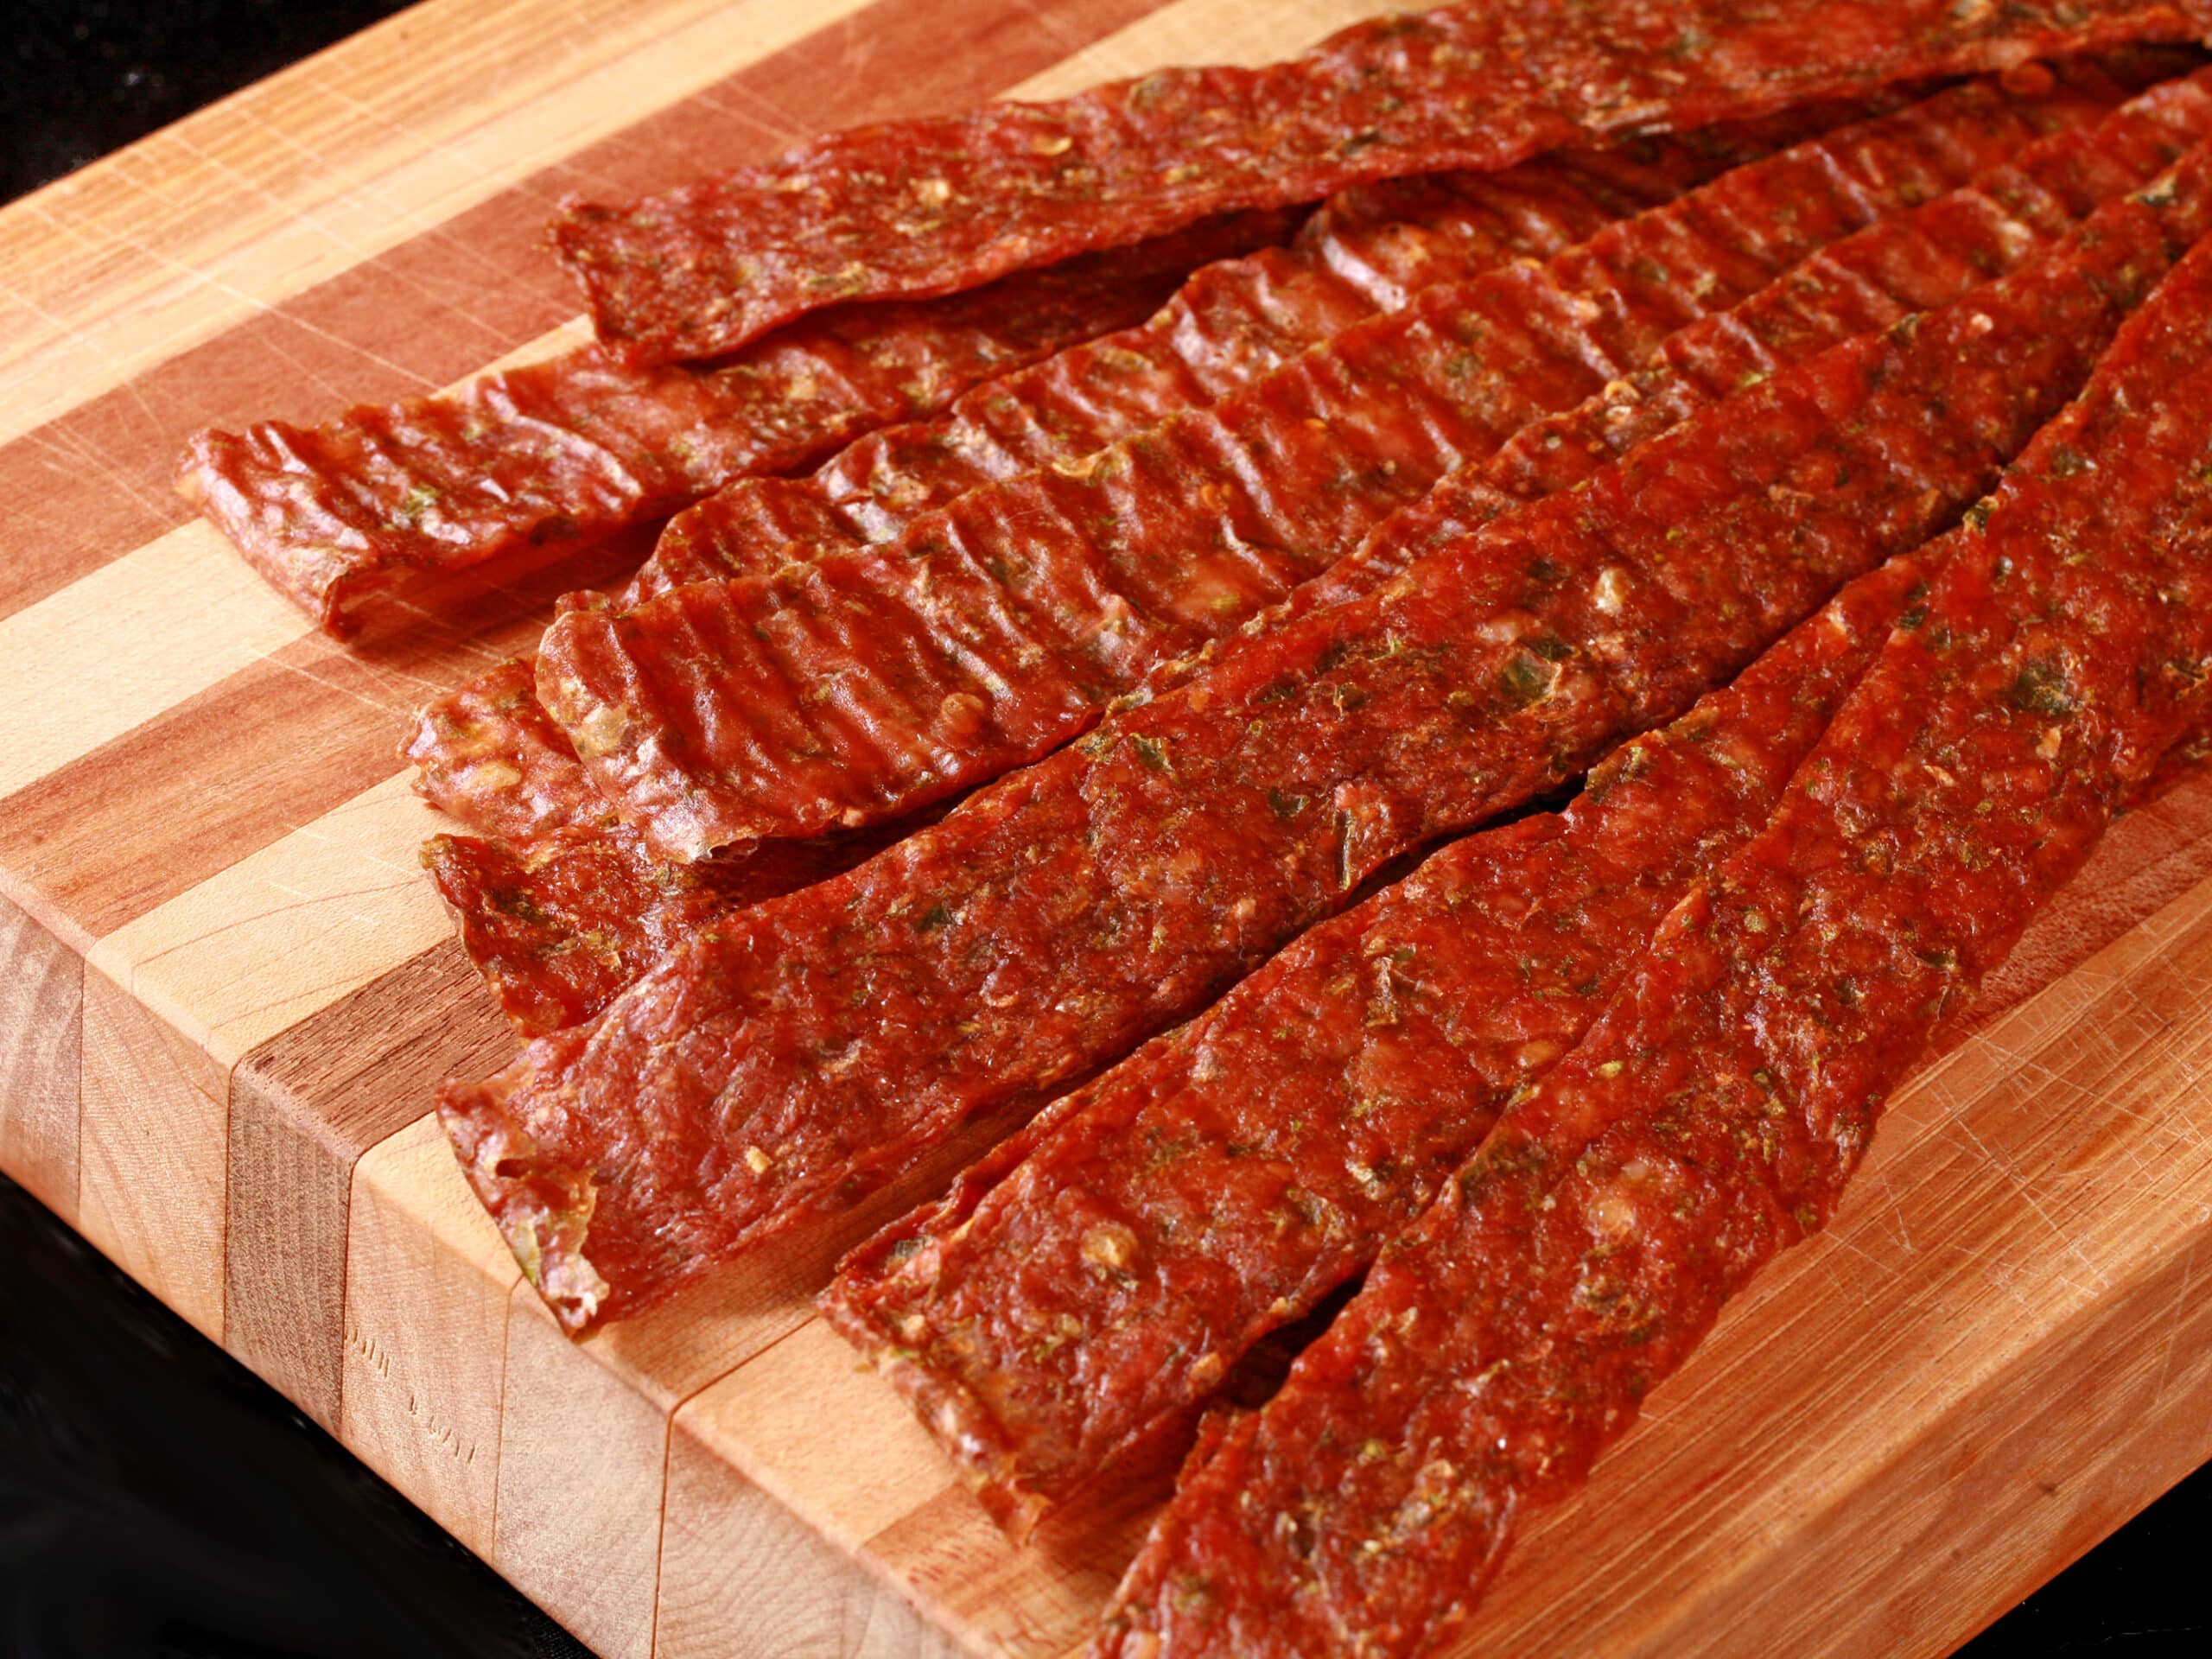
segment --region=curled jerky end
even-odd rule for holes
[[[879,1280],[850,1281],[842,1272],[817,1298],[817,1308],[827,1323],[855,1348],[863,1363],[891,1384],[949,1457],[961,1478],[1000,1528],[1015,1543],[1025,1543],[1057,1496],[1035,1490],[1022,1479],[1010,1439],[984,1401],[965,1382],[924,1363],[869,1290],[887,1288],[904,1276],[898,1269]]]
[[[535,1138],[507,1116],[502,1075],[478,1084],[449,1080],[439,1090],[437,1113],[472,1187],[499,1230],[525,1275],[569,1335],[580,1335],[593,1323],[612,1289],[583,1252],[596,1201],[596,1184],[581,1170],[558,1168],[542,1160]]]
[[[179,495],[219,531],[262,578],[311,617],[327,635],[342,640],[353,638],[363,626],[355,605],[385,584],[359,567],[369,548],[365,537],[325,516],[316,521],[321,538],[292,536],[265,522],[262,507],[251,493],[232,486],[225,476],[224,461],[249,449],[252,437],[208,428],[192,435],[179,461],[175,486]],[[265,423],[264,429],[277,431],[279,423]]]

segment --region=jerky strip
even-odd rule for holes
[[[2043,228],[2148,177],[2212,122],[2212,99],[2201,79],[2171,82],[2132,102],[2096,130],[2093,146],[2070,131],[2037,143],[1963,194],[1942,199],[1846,239],[1729,313],[1692,326],[1662,347],[1665,360],[1691,380],[1646,379],[1643,402],[1624,411],[1611,388],[1577,411],[1613,439],[1630,423],[1645,439],[1745,379],[1747,357],[1765,373],[1853,334],[1862,319],[1886,325],[1913,307],[1955,299],[1984,273],[2010,269],[2045,245]],[[659,893],[690,890],[675,866],[654,871],[648,854],[629,840],[618,862],[623,877],[581,888],[563,867],[514,859],[500,887],[506,907],[493,915],[470,909],[471,893],[441,880],[474,957],[527,1034],[549,1029],[539,1011],[556,1007],[588,1018],[615,989],[607,962],[650,965],[664,937]],[[1294,610],[1341,599],[1515,504],[1586,476],[1607,449],[1573,451],[1574,468],[1558,463],[1554,445],[1527,429],[1470,480],[1463,474],[1385,522],[1356,555],[1293,594]],[[698,925],[713,906],[685,907],[686,925]],[[654,895],[642,911],[627,906],[630,894]],[[1186,660],[1173,666],[1184,677],[1198,665]],[[542,919],[518,923],[516,906]],[[1479,516],[1469,505],[1487,493]]]
[[[524,849],[556,837],[607,833],[620,828],[613,809],[594,791],[565,733],[548,717],[536,698],[534,663],[510,658],[429,702],[418,712],[398,754],[418,766],[416,790],[436,806],[489,836]]]
[[[672,954],[590,1022],[539,1039],[496,1077],[443,1088],[440,1110],[469,1178],[538,1289],[569,1328],[640,1306],[803,1217],[842,1208],[982,1111],[1014,1116],[1199,1009],[1302,928],[1336,912],[1386,861],[1574,778],[1623,739],[1678,716],[1853,576],[1918,543],[1960,511],[2083,378],[2123,316],[2212,216],[2212,154],[2201,148],[2151,191],[2102,209],[2047,260],[1883,337],[1856,340],[1776,377],[1634,453],[1580,491],[1529,507],[1366,600],[1318,613],[1237,653],[1202,682],[1111,720],[1088,739],[980,792],[942,822],[842,876],[726,918]]]
[[[898,1386],[1001,1520],[1021,1526],[1166,1418],[1206,1397],[1254,1346],[1367,1267],[1385,1239],[1413,1220],[1478,1145],[1509,1096],[1575,1045],[1698,869],[1762,827],[1793,772],[1870,664],[1926,573],[1909,554],[1868,575],[1675,724],[1634,741],[1594,771],[1574,804],[1450,844],[1402,883],[1305,934],[1201,1016],[1061,1101],[963,1176],[948,1197],[897,1224],[847,1259],[822,1302],[823,1313]]]
[[[1742,300],[1819,247],[1993,166],[2037,135],[2056,91],[2018,99],[1973,86],[1740,168],[1553,258],[1427,289],[1402,312],[1352,327],[1209,410],[1191,410],[1084,461],[971,493],[885,549],[830,556],[764,578],[677,588],[628,613],[572,612],[549,631],[540,652],[538,697],[571,739],[594,786],[664,856],[690,859],[727,842],[883,821],[1033,759],[1074,735],[1156,665],[1220,634],[1351,551],[1376,524],[1541,414],[1573,406],[1651,356],[1671,332]]]
[[[1964,189],[1831,245],[1733,310],[1696,321],[1662,344],[1658,362],[1614,382],[1575,409],[1529,423],[1481,467],[1464,470],[1380,525],[1358,550],[1295,593],[1280,613],[1291,616],[1364,594],[1427,555],[1448,547],[1511,505],[1573,486],[1611,461],[1732,391],[1854,334],[1891,326],[1910,311],[1951,303],[1974,284],[2037,255],[2050,238],[2107,198],[2142,184],[2206,137],[2212,122],[2212,72],[2201,71],[2154,87],[2106,119],[2090,141],[2066,132],[2041,142]],[[1246,625],[1249,630],[1276,624],[1273,616]]]
[[[1551,253],[1617,217],[1654,205],[1747,157],[1844,121],[1849,111],[1832,105],[1640,147],[1637,154],[1532,163],[1487,180],[1414,179],[1353,193],[1323,207],[1320,228],[1299,238],[1300,296],[1281,296],[1281,264],[1261,257],[1217,264],[1195,276],[1154,322],[1116,338],[1103,354],[1077,346],[1044,365],[1041,386],[1014,375],[968,399],[982,438],[1014,445],[1026,412],[1039,461],[1071,460],[1099,446],[1090,436],[1144,400],[1144,381],[1116,398],[1114,383],[1093,373],[1129,361],[1187,365],[1183,377],[1226,389],[1293,346],[1300,330],[1319,328],[1351,307],[1395,308],[1419,285],[1471,275],[1507,258]],[[427,705],[401,753],[422,769],[417,789],[442,810],[483,834],[528,845],[558,830],[598,828],[613,821],[575,764],[574,749],[506,664]],[[671,571],[709,560],[711,575],[760,552],[671,527],[638,582],[657,590]],[[2055,124],[2113,96],[2105,73],[2083,67],[2063,92],[2031,103],[2032,118]],[[2131,54],[2108,65],[2121,84],[2155,68],[2155,60]],[[772,502],[751,483],[718,496],[717,503]],[[812,481],[773,480],[804,492]],[[702,528],[721,520],[685,515]],[[1069,446],[1051,453],[1056,433]]]
[[[2202,714],[2212,665],[2212,249],[2191,259],[2115,353],[2115,364],[1959,537],[1916,626],[1896,635],[1758,837],[1728,858],[1678,907],[1588,1039],[1504,1118],[1481,1154],[1383,1262],[1267,1408],[1230,1428],[1185,1480],[1123,1583],[1095,1653],[1135,1659],[1423,1652],[1470,1611],[1494,1573],[1521,1514],[1572,1489],[1767,1260],[1826,1222],[1867,1146],[1884,1103],[1925,1049],[1932,1029],[2002,960],[2031,917],[2088,855],[2116,807]]]
[[[977,383],[1148,316],[1194,266],[1283,240],[1298,218],[1279,211],[1209,220],[1154,242],[1010,276],[987,288],[938,301],[848,307],[810,319],[712,370],[627,368],[597,347],[477,378],[456,392],[358,408],[312,429],[269,420],[236,435],[210,429],[191,440],[179,486],[267,579],[340,638],[358,627],[358,603],[414,573],[458,570],[524,546],[597,537],[667,515],[746,474],[810,466],[869,429],[932,413]]]
[[[625,598],[628,604],[686,582],[766,573],[791,560],[892,541],[922,515],[980,486],[1077,460],[1185,409],[1210,405],[1355,322],[1402,308],[1421,288],[1466,279],[1510,257],[1548,257],[1592,236],[1607,222],[1647,210],[1724,171],[1870,113],[1864,106],[1826,105],[1619,150],[1544,158],[1499,174],[1432,175],[1349,192],[1325,204],[1285,250],[1270,249],[1202,270],[1151,320],[978,387],[934,420],[875,431],[806,479],[753,479],[720,493],[671,523]]]
[[[798,890],[860,864],[914,825],[904,825],[798,842],[760,842],[683,866],[653,860],[629,831],[617,828],[595,836],[560,836],[524,849],[511,842],[465,836],[440,836],[426,842],[422,857],[456,922],[461,943],[512,1023],[526,1037],[556,1030],[590,1017],[671,950],[731,912]]]
[[[556,246],[588,297],[601,340],[640,360],[721,353],[794,316],[832,301],[947,293],[1080,251],[1120,245],[1223,210],[1314,200],[1358,182],[1451,168],[1491,171],[1548,150],[1656,130],[1681,130],[1911,78],[1999,68],[2130,41],[2199,39],[2209,22],[2202,0],[2017,0],[2002,6],[1944,0],[1693,0],[1570,8],[1480,0],[1424,14],[1380,18],[1346,29],[1305,56],[1265,68],[1167,69],[1048,105],[994,104],[960,116],[865,126],[817,138],[780,158],[622,207],[570,202],[552,231]]]

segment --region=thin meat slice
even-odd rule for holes
[[[1738,677],[1671,726],[1634,741],[1594,771],[1573,804],[1451,843],[1402,882],[1302,936],[1197,1020],[1151,1044],[1054,1106],[962,1177],[947,1196],[887,1230],[848,1259],[822,1302],[824,1313],[897,1386],[998,1517],[1020,1528],[1173,1414],[1208,1396],[1264,1336],[1306,1315],[1424,1208],[1477,1147],[1508,1099],[1578,1041],[1695,873],[1761,827],[1786,784],[1922,585],[1925,569],[1908,554],[1859,579]]]
[[[1293,594],[1294,613],[1342,599],[1508,508],[1586,477],[1631,427],[1641,442],[1740,384],[1849,336],[1867,322],[1886,326],[1916,307],[1956,298],[1985,273],[2009,269],[2036,253],[2074,212],[2148,179],[2180,149],[2212,130],[2212,75],[2156,86],[2100,125],[2092,142],[2069,130],[2037,143],[1961,194],[1938,200],[1835,245],[1729,313],[1694,324],[1662,347],[1666,372],[1639,378],[1640,402],[1624,408],[1611,388],[1569,416],[1526,429],[1484,467],[1459,475],[1381,525],[1359,552]],[[650,966],[668,936],[662,893],[690,893],[696,884],[676,864],[659,867],[632,836],[617,857],[624,875],[581,890],[559,862],[512,859],[499,889],[505,908],[487,914],[477,892],[440,879],[472,952],[510,1012],[530,1035],[549,1028],[536,1011],[557,1007],[586,1018],[619,988],[607,963]],[[1554,438],[1586,424],[1603,441],[1561,455]],[[683,923],[691,926],[735,905],[685,899]],[[1185,678],[1204,664],[1189,659],[1171,666]],[[517,906],[535,914],[527,925],[513,919]],[[647,895],[641,909],[626,904],[630,893]],[[773,894],[748,887],[748,902]]]
[[[360,602],[415,575],[462,569],[524,547],[590,540],[670,514],[744,475],[810,467],[869,429],[936,412],[974,385],[1148,316],[1196,266],[1285,240],[1301,216],[1281,210],[1211,219],[1137,247],[1091,255],[939,300],[845,307],[810,319],[711,369],[627,367],[598,346],[478,378],[454,393],[359,407],[311,429],[267,420],[236,434],[209,429],[191,440],[179,486],[269,581],[340,638],[358,628]]]
[[[565,733],[548,717],[536,698],[534,663],[510,658],[423,706],[398,748],[399,756],[417,766],[416,792],[474,830],[522,849],[550,841],[612,833],[622,828],[615,812],[593,789]]]
[[[1583,1044],[1506,1114],[1478,1156],[1398,1242],[1264,1410],[1226,1428],[1190,1470],[1122,1586],[1094,1651],[1103,1659],[1260,1659],[1325,1652],[1410,1656],[1433,1648],[1482,1596],[1522,1515],[1574,1486],[1760,1267],[1830,1217],[1889,1097],[1929,1044],[2094,846],[2112,815],[2205,713],[2212,648],[2212,246],[2192,257],[2119,343],[2085,402],[2061,418],[1957,535],[1924,602],[1891,640],[1758,836],[1718,864],[1682,900]]]
[[[1960,183],[2031,141],[2040,129],[2044,87],[2033,96],[1972,86],[1745,166],[1553,258],[1426,289],[1404,310],[1348,329],[1210,410],[1189,411],[1083,461],[969,493],[886,547],[791,566],[772,576],[675,588],[628,612],[571,612],[549,630],[539,653],[538,695],[604,797],[665,857],[690,859],[729,842],[883,822],[1030,760],[1072,737],[1160,664],[1219,635],[1351,551],[1379,522],[1455,470],[1488,456],[1527,421],[1573,405],[1644,361],[1680,327],[1738,302],[1821,246]]]
[[[653,860],[632,834],[619,828],[589,836],[556,836],[528,845],[473,836],[441,835],[425,843],[422,858],[456,923],[461,944],[512,1024],[526,1037],[554,1031],[589,1018],[670,951],[732,912],[809,887],[861,863],[916,825],[905,824],[799,842],[761,842],[686,865]]]
[[[1302,297],[1280,294],[1281,265],[1263,259],[1221,262],[1202,272],[1147,326],[1116,338],[1111,359],[1138,364],[1119,401],[1096,380],[1113,363],[1079,348],[1046,365],[1041,383],[1014,375],[988,388],[988,416],[976,419],[1010,445],[1025,409],[1032,431],[1026,448],[1043,463],[1073,461],[1096,447],[1089,438],[1118,408],[1124,418],[1146,397],[1144,368],[1225,389],[1262,369],[1304,329],[1318,328],[1352,305],[1395,309],[1425,283],[1468,276],[1508,259],[1549,254],[1582,232],[1666,200],[1739,162],[1847,121],[1853,110],[1834,105],[1632,147],[1635,153],[1534,162],[1486,180],[1461,182],[1421,177],[1350,193],[1324,206],[1318,226],[1298,240]],[[573,802],[578,827],[601,821],[569,742],[528,694],[518,697],[509,664],[426,706],[401,753],[422,769],[417,788],[437,806],[485,835],[527,845],[556,827],[541,809],[549,798]],[[2066,86],[2025,97],[2024,124],[2078,118],[2165,67],[2158,53],[2126,53],[2069,72]],[[718,552],[673,527],[638,581],[658,588],[661,559],[738,557],[734,543]],[[2010,124],[1988,137],[1992,149],[2018,135]],[[505,770],[473,764],[482,753],[499,756]],[[726,493],[724,500],[753,501],[750,488]],[[601,603],[596,595],[571,595],[575,607]],[[1069,398],[1094,416],[1075,420]]]
[[[1011,1119],[1203,1007],[1300,931],[1348,906],[1362,882],[1395,856],[1529,799],[1582,772],[1622,740],[1676,717],[1859,573],[1921,543],[1957,514],[2082,381],[2125,315],[2212,219],[2212,151],[2201,147],[2148,190],[2104,207],[2047,258],[1950,307],[1790,368],[1637,450],[1579,490],[1516,512],[1375,594],[1249,643],[1193,685],[1112,719],[1085,740],[977,793],[941,822],[841,876],[730,917],[683,945],[588,1023],[538,1039],[500,1074],[443,1088],[440,1110],[467,1173],[538,1290],[569,1329],[640,1306],[805,1216],[840,1210],[983,1112]]]
[[[1300,58],[1264,68],[1167,69],[1048,105],[995,104],[963,115],[861,127],[814,140],[779,159],[621,207],[570,202],[552,231],[556,247],[588,297],[601,340],[639,361],[696,358],[728,351],[791,317],[832,301],[948,293],[1084,250],[1122,245],[1212,213],[1311,200],[1364,181],[1450,168],[1494,170],[1548,150],[1662,130],[1681,130],[1908,79],[2000,68],[2131,41],[2201,39],[2211,20],[2202,0],[2016,0],[2003,5],[1920,0],[1672,0],[1672,3],[1565,7],[1536,0],[1475,0],[1470,3],[1357,23]]]
[[[624,599],[629,604],[686,582],[769,573],[788,561],[893,541],[916,519],[971,489],[1056,464],[1071,463],[1183,409],[1207,407],[1357,321],[1404,307],[1421,289],[1466,279],[1509,258],[1548,257],[1592,236],[1607,223],[1652,207],[1733,167],[1874,112],[1863,105],[1826,105],[1666,140],[1540,159],[1501,173],[1427,175],[1342,193],[1308,219],[1290,244],[1202,270],[1148,321],[995,380],[960,398],[938,418],[872,432],[805,479],[753,479],[720,493],[671,523]]]
[[[1576,486],[1615,459],[1721,398],[1856,334],[1891,326],[1915,311],[1953,302],[1979,283],[2036,257],[2068,226],[2107,198],[2140,186],[2212,133],[2212,72],[2199,71],[2153,87],[2107,118],[2092,134],[2063,131],[2031,146],[1963,188],[1827,246],[1732,310],[1698,320],[1661,343],[1654,364],[1609,384],[1575,408],[1529,423],[1483,462],[1463,469],[1377,525],[1359,548],[1238,631],[1249,636],[1370,592],[1422,558],[1448,548],[1513,507]],[[1184,683],[1215,659],[1223,642],[1211,642],[1192,656],[1161,664],[1148,677],[1148,692]]]

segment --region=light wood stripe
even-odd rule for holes
[[[212,526],[195,520],[124,556],[39,602],[0,620],[0,682],[10,692],[0,709],[0,798],[92,752],[311,630],[301,611],[264,582]]]
[[[427,1115],[364,1154],[354,1169],[349,1219],[340,1437],[346,1446],[480,1556],[492,1560],[510,1298],[520,1272],[489,1217],[469,1190],[435,1117]]]
[[[1012,88],[1005,96],[1039,100],[1066,97],[1096,85],[1178,64],[1263,65],[1298,54],[1349,24],[1389,12],[1425,9],[1367,0],[1183,0],[1150,13]]]
[[[88,964],[85,975],[78,1135],[76,1224],[86,1238],[202,1333],[220,1343],[224,1333],[227,1112],[227,1079],[203,1051],[106,973]]]
[[[77,1206],[80,1077],[84,971],[81,956],[14,903],[0,898],[0,1166],[64,1220],[74,1221]]]
[[[418,846],[440,826],[436,815],[408,788],[405,776],[394,776],[234,864],[218,875],[99,941],[88,960],[226,1071],[243,1055],[447,937],[450,925],[418,863]]]

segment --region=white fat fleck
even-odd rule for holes
[[[1609,1241],[1628,1236],[1637,1229],[1637,1208],[1630,1198],[1613,1187],[1608,1186],[1597,1190],[1586,1205],[1586,1213],[1593,1236]]]
[[[620,709],[615,705],[593,701],[581,718],[570,721],[569,730],[573,743],[583,758],[591,759],[613,753],[620,749],[629,722]]]
[[[1609,566],[1599,573],[1593,586],[1593,606],[1603,614],[1618,616],[1623,609],[1627,592],[1628,580],[1626,572],[1621,567]]]
[[[516,767],[504,760],[482,762],[469,769],[467,775],[471,786],[476,789],[502,791],[514,787],[523,781],[522,772]]]

